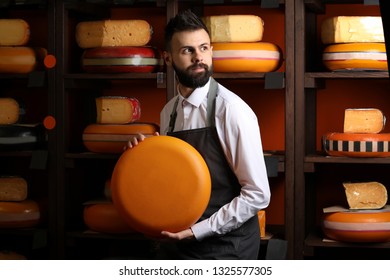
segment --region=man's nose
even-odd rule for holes
[[[193,58],[194,62],[202,62],[203,60],[203,55],[201,51],[200,50],[196,50],[195,52],[194,50],[194,54]]]

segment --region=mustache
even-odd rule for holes
[[[188,67],[188,70],[192,70],[200,68],[205,68],[203,69],[208,70],[209,67],[207,67],[209,66],[203,63],[197,63],[195,64],[194,64]]]

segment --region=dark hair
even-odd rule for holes
[[[170,19],[165,28],[165,48],[168,52],[171,48],[171,41],[174,34],[178,32],[187,31],[193,31],[203,29],[210,35],[209,30],[201,19],[200,17],[199,17],[189,9],[180,12],[174,17]]]

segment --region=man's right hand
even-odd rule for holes
[[[128,141],[126,146],[124,146],[123,150],[126,151],[124,150],[130,149],[136,146],[146,138],[144,134],[138,133],[137,135],[132,138]],[[156,132],[152,135],[157,136],[159,136],[159,134],[160,133]]]

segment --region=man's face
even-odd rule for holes
[[[206,84],[213,72],[212,65],[212,47],[210,44],[210,39],[206,31],[202,29],[194,31],[188,31],[175,33],[172,39],[171,46],[171,52],[165,54],[165,60],[168,65],[173,67],[175,71],[180,83],[185,86],[191,88],[195,88],[203,86]]]

